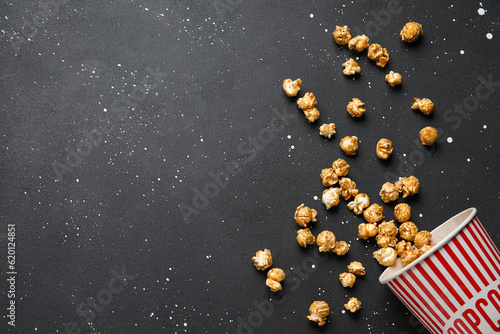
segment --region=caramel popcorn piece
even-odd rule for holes
[[[408,221],[411,217],[411,209],[409,205],[405,203],[401,203],[397,205],[396,205],[394,209],[394,213],[395,219],[398,222],[402,223]]]
[[[341,190],[341,194],[344,199],[347,200],[352,196],[356,196],[359,192],[359,191],[356,187],[356,183],[350,179],[346,177],[344,177],[339,181],[339,185]]]
[[[343,287],[348,287],[352,288],[356,281],[356,277],[354,274],[350,273],[342,273],[339,275],[339,279]]]
[[[413,241],[418,232],[418,228],[417,227],[414,223],[410,221],[405,221],[407,222],[402,223],[399,228],[400,236],[401,239],[404,239],[409,241]]]
[[[357,298],[353,297],[351,297],[348,302],[343,306],[352,313],[356,312],[357,311],[361,308],[361,303]]]
[[[333,250],[336,254],[340,256],[344,255],[348,252],[350,248],[346,241],[340,241],[335,243],[335,246]]]
[[[283,88],[287,96],[292,97],[296,96],[297,95],[302,83],[302,81],[300,78],[293,81],[290,79],[285,79],[283,82]]]
[[[419,249],[425,246],[427,246],[431,244],[432,234],[429,232],[424,230],[417,233],[414,239],[414,243],[415,247]]]
[[[402,41],[412,43],[418,40],[418,39],[423,33],[422,25],[416,22],[408,22],[402,29],[400,33],[400,38],[401,36]]]
[[[301,204],[296,210],[294,216],[294,218],[298,225],[302,227],[307,227],[307,225],[311,222],[315,222],[317,221],[316,214],[317,216],[317,212],[315,209],[311,209],[303,204]]]
[[[396,246],[397,242],[397,238],[395,237],[389,236],[377,235],[376,237],[377,245],[382,248],[390,247],[394,248]]]
[[[319,118],[320,114],[318,109],[314,107],[309,109],[303,110],[305,116],[307,120],[311,123],[315,122],[318,118]]]
[[[273,268],[268,271],[267,275],[266,284],[270,288],[272,292],[276,292],[283,289],[280,282],[282,282],[285,278],[285,273],[282,269],[278,268]]]
[[[358,138],[355,136],[347,136],[343,138],[342,138],[340,142],[340,147],[344,152],[345,154],[350,155],[355,155],[359,147],[358,144]]]
[[[326,230],[321,232],[318,236],[316,241],[320,252],[327,252],[335,248],[336,240],[336,238],[333,232]]]
[[[362,35],[363,36],[357,35],[359,36],[354,37],[348,42],[348,46],[350,50],[356,49],[355,50],[360,52],[366,49],[369,45],[369,37]]]
[[[389,266],[391,266],[396,263],[397,259],[397,254],[395,249],[390,247],[386,247],[388,248],[381,248],[373,253],[373,257],[378,261],[380,265],[388,267]]]
[[[381,67],[385,67],[385,66],[389,60],[389,56],[388,51],[386,48],[381,48],[383,47],[379,44],[375,43],[369,46],[368,53],[368,58],[371,60],[375,61],[377,66]]]
[[[306,93],[305,93],[304,97],[298,99],[297,102],[298,107],[304,111],[310,109],[314,108],[317,104],[317,101],[314,94],[309,92],[308,92]]]
[[[377,157],[381,159],[386,160],[390,157],[393,151],[393,145],[391,141],[387,139],[383,138],[378,141],[376,148],[376,153]]]
[[[423,114],[428,115],[429,115],[433,112],[434,108],[434,104],[430,99],[426,98],[420,99],[418,98],[414,98],[414,101],[411,107],[412,110],[420,110]]]
[[[401,240],[396,244],[395,249],[397,253],[398,256],[401,256],[405,251],[410,250],[411,250],[412,246],[411,242],[403,240]]]
[[[395,185],[389,182],[385,182],[387,183],[384,183],[381,190],[379,194],[383,202],[386,203],[397,200],[399,196],[399,193]]]
[[[428,126],[419,131],[419,138],[422,144],[427,146],[435,143],[439,137],[438,132],[435,128]]]
[[[343,26],[336,26],[336,28],[334,32],[333,31],[333,35],[335,42],[339,45],[344,45],[348,44],[352,37],[350,33],[350,30],[347,25]]]
[[[371,223],[365,224],[367,223],[362,223],[358,225],[358,237],[365,240],[371,237],[375,237],[377,235],[378,231],[377,224],[375,223]]]
[[[388,247],[395,247],[397,242],[397,238],[396,237],[398,233],[398,229],[392,220],[388,222],[384,221],[378,225],[378,233],[376,239],[378,246],[383,248]]]
[[[356,261],[352,261],[348,266],[349,272],[356,275],[360,276],[365,275],[366,272],[364,267],[361,262]]]
[[[383,207],[377,204],[371,204],[365,211],[364,209],[363,215],[366,221],[370,223],[376,223],[384,218],[383,213]]]
[[[407,251],[406,249],[400,257],[404,267],[408,265],[417,259],[420,255],[420,253],[418,249],[416,248],[408,250]]]
[[[323,136],[328,138],[329,140],[336,132],[335,127],[336,127],[335,123],[330,123],[328,124],[324,124],[320,126],[320,134]]]
[[[350,102],[349,102],[347,106],[347,110],[352,117],[360,117],[366,112],[366,108],[364,103],[358,98],[352,98],[354,99]]]
[[[421,256],[432,248],[434,246],[428,245],[424,245],[420,248],[418,248],[419,252],[419,256]]]
[[[315,238],[309,229],[310,228],[306,228],[298,231],[297,230],[297,235],[296,239],[298,244],[302,247],[306,247],[309,245],[314,243],[315,242]]]
[[[338,181],[338,177],[337,175],[332,168],[326,168],[322,170],[320,175],[322,182],[323,186],[330,187],[337,183]]]
[[[265,249],[264,251],[260,250],[256,252],[256,257],[255,255],[252,259],[256,268],[263,271],[272,266],[273,260],[270,249]]]
[[[333,162],[332,167],[334,171],[337,175],[339,177],[347,176],[349,172],[349,169],[350,165],[343,159],[340,158]]]
[[[370,204],[370,200],[367,194],[363,193],[359,193],[361,194],[356,195],[353,201],[349,202],[348,204],[348,208],[353,211],[356,215],[360,215],[366,207],[367,208]]]
[[[390,73],[385,76],[385,79],[388,84],[392,87],[396,87],[394,86],[399,85],[402,83],[402,77],[399,73],[391,71]]]
[[[317,323],[318,323],[318,326],[323,326],[326,324],[327,318],[330,313],[330,309],[328,304],[326,302],[322,301],[315,301],[310,305],[309,310],[310,315],[307,316],[307,320],[308,319]]]
[[[361,72],[361,68],[358,64],[354,59],[351,58],[344,63],[341,65],[344,67],[343,74],[347,76],[349,75],[353,75],[358,74]]]
[[[322,201],[325,205],[327,209],[329,209],[334,206],[338,206],[340,199],[341,189],[339,188],[335,188],[331,187],[323,191],[322,200]]]
[[[412,176],[411,176],[407,178],[402,178],[394,184],[398,190],[398,192],[402,193],[402,197],[405,198],[411,195],[412,196],[418,193],[420,185],[419,181],[416,177]]]

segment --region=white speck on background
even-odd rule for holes
[[[447,140],[448,143],[452,143],[453,142],[453,138],[452,137],[448,137]]]
[[[310,18],[314,18],[314,14],[311,13],[310,16]]]
[[[314,196],[314,198],[313,196],[314,200],[318,200],[318,196]]]
[[[288,135],[287,138],[290,139],[291,139],[291,135]]]
[[[463,54],[466,52],[464,50],[460,50],[460,54],[464,55]]]
[[[471,161],[470,158],[467,158],[467,162],[470,162]]]
[[[481,16],[485,14],[485,12],[484,8],[479,8],[477,11],[480,16],[481,14]]]
[[[491,40],[493,38],[493,34],[492,33],[488,33],[487,32],[486,37]]]
[[[487,127],[487,125],[483,125],[483,128],[486,129]]]
[[[420,212],[419,217],[423,217],[423,214],[421,213]]]

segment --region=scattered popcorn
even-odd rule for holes
[[[348,287],[352,288],[356,281],[356,277],[354,274],[350,273],[342,273],[339,275],[339,279],[343,287]]]
[[[376,148],[376,153],[377,157],[381,159],[386,160],[390,157],[393,151],[393,145],[391,141],[387,139],[383,138],[378,141]]]
[[[336,132],[335,127],[336,127],[335,123],[330,123],[328,124],[324,124],[320,126],[320,134],[323,136],[328,138],[329,140]]]
[[[330,310],[329,306],[326,302],[322,301],[315,301],[310,305],[309,310],[310,315],[307,316],[307,320],[308,319],[317,323],[318,323],[318,326],[322,326],[326,323],[328,315],[330,314]]]
[[[252,259],[256,268],[263,271],[272,266],[273,260],[270,249],[265,249],[264,251],[260,250],[256,252],[256,257],[255,255]]]
[[[320,114],[318,109],[316,107],[304,110],[303,111],[306,118],[310,123],[314,122],[319,118]]]
[[[273,268],[268,271],[267,275],[266,284],[270,288],[272,292],[276,292],[283,289],[280,282],[282,282],[285,278],[285,273],[282,269],[278,268]]]
[[[340,147],[344,152],[345,154],[350,155],[355,155],[359,147],[358,144],[358,138],[355,136],[347,136],[343,138],[342,138],[340,142]]]
[[[408,22],[403,28],[400,33],[400,38],[401,36],[402,41],[412,43],[418,40],[418,39],[423,33],[422,25],[416,22]]]
[[[411,209],[409,205],[405,203],[401,203],[397,205],[396,205],[394,209],[394,213],[395,219],[398,222],[402,223],[408,221],[411,217]]]
[[[297,79],[293,81],[290,79],[285,79],[283,82],[283,88],[287,96],[292,97],[296,96],[297,95],[302,83],[302,81],[301,79]]]
[[[379,194],[383,202],[386,203],[397,200],[399,196],[399,193],[395,185],[389,182],[385,182],[387,183],[384,183]]]
[[[421,256],[432,248],[434,246],[428,245],[424,245],[420,248],[418,248],[419,252],[419,256]]]
[[[434,104],[430,99],[426,98],[420,99],[418,98],[414,98],[414,101],[411,107],[412,110],[420,110],[423,114],[428,115],[429,115],[433,112],[434,108]]]
[[[410,250],[411,250],[412,246],[411,242],[403,240],[401,240],[396,244],[395,249],[397,253],[398,256],[401,256],[405,251]]]
[[[389,56],[388,51],[386,48],[381,48],[383,47],[379,44],[375,43],[369,46],[368,53],[368,58],[371,60],[375,61],[377,66],[381,67],[385,67],[385,66],[389,60]]]
[[[315,107],[317,105],[317,101],[314,94],[309,92],[307,92],[304,96],[304,97],[298,99],[297,102],[298,107],[304,111]]]
[[[311,222],[315,222],[317,221],[316,214],[317,216],[317,212],[315,209],[311,209],[303,204],[301,204],[296,210],[294,216],[294,218],[298,225],[302,227],[307,227],[307,225]]]
[[[397,254],[395,249],[390,247],[386,247],[388,248],[382,248],[377,251],[373,252],[373,257],[378,261],[380,265],[385,266],[391,266],[396,263],[397,259]]]
[[[366,221],[370,223],[376,223],[384,218],[383,213],[383,207],[377,204],[371,204],[365,211],[364,209],[363,215]]]
[[[357,298],[353,297],[351,297],[348,302],[343,306],[352,313],[356,312],[357,311],[361,308],[361,303]]]
[[[325,230],[321,232],[318,236],[316,241],[320,252],[327,252],[334,249],[335,247],[336,242],[336,238],[333,232]]]
[[[346,25],[342,27],[340,26],[336,26],[336,28],[334,32],[333,31],[333,35],[335,42],[339,45],[344,45],[348,44],[352,37],[350,33],[350,30],[347,25]]]
[[[361,117],[366,112],[366,108],[364,102],[363,102],[358,98],[353,98],[353,100],[352,101],[348,103],[347,108],[348,113],[353,117]]]
[[[419,138],[422,144],[427,146],[435,143],[439,137],[438,132],[435,128],[428,126],[419,131]]]
[[[298,244],[303,247],[308,247],[306,246],[312,244],[315,242],[315,238],[311,232],[309,228],[305,228],[298,231],[297,230],[297,235],[296,239]]]
[[[371,237],[375,237],[378,233],[377,223],[362,223],[358,225],[358,237],[365,240]]]
[[[420,251],[416,248],[408,250],[405,250],[400,258],[404,267],[408,265],[414,261],[420,256]]]
[[[390,73],[385,76],[385,79],[388,84],[393,87],[397,86],[395,85],[400,85],[402,82],[402,77],[400,73],[394,72],[391,71]]]
[[[340,200],[341,189],[339,188],[335,188],[331,187],[323,191],[322,200],[322,201],[325,205],[327,209],[329,209],[333,207],[338,205]]]
[[[349,169],[350,165],[343,159],[340,158],[333,162],[332,167],[334,171],[337,175],[339,177],[347,176],[349,172]]]
[[[326,168],[321,171],[321,174],[320,174],[323,186],[330,187],[337,183],[338,181],[338,177],[337,175],[332,168]]]
[[[355,49],[355,50],[360,52],[366,49],[369,45],[369,37],[368,37],[364,35],[360,36],[358,34],[358,36],[351,38],[348,44],[349,49],[351,50]]]
[[[341,194],[344,199],[347,200],[353,196],[354,196],[358,195],[359,191],[356,187],[356,183],[350,179],[346,177],[343,177],[339,182],[339,186],[341,190]]]
[[[411,195],[414,195],[418,193],[420,185],[419,181],[416,177],[412,176],[411,176],[407,178],[402,178],[394,184],[398,190],[398,192],[402,193],[402,197],[405,198]]]
[[[347,206],[351,210],[357,215],[360,215],[366,207],[367,208],[370,204],[370,200],[367,194],[363,193],[359,193],[361,194],[356,195],[353,201],[349,202]]]
[[[410,221],[405,221],[407,222],[402,223],[399,228],[400,236],[401,239],[404,239],[409,241],[413,241],[415,238],[418,232],[418,228],[417,227],[414,223]]]
[[[358,74],[361,72],[361,68],[358,64],[354,59],[351,58],[344,63],[341,65],[344,67],[343,74],[347,76],[348,75],[353,75]]]
[[[415,237],[414,242],[415,247],[419,249],[427,245],[427,246],[431,244],[432,234],[429,232],[424,230],[417,233]]]
[[[366,274],[365,268],[363,267],[362,263],[357,261],[352,261],[348,266],[349,272],[356,275],[361,276]]]
[[[340,241],[335,243],[335,246],[333,250],[336,254],[340,256],[344,255],[348,252],[350,248],[346,241]]]

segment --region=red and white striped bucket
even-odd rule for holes
[[[387,285],[408,308],[426,327],[432,334],[457,334],[500,333],[500,253],[476,216],[477,209],[471,208],[453,217],[432,231],[433,248],[405,268],[400,260],[393,266],[386,269],[379,278],[380,282]]]

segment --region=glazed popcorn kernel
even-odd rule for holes
[[[417,233],[414,240],[414,245],[419,249],[427,245],[429,245],[431,244],[432,234],[429,232],[424,230]]]
[[[419,181],[416,177],[412,176],[411,176],[407,178],[402,178],[398,181],[395,183],[396,189],[397,187],[398,192],[402,193],[402,197],[405,198],[411,195],[414,195],[418,193],[420,185]]]
[[[401,256],[405,251],[410,250],[411,250],[412,246],[411,242],[403,240],[401,240],[396,244],[395,249],[397,253],[398,256]]]
[[[335,248],[336,240],[336,238],[333,232],[325,230],[321,232],[318,236],[316,240],[320,252],[327,252]]]
[[[333,251],[334,252],[339,256],[344,255],[348,252],[350,248],[346,241],[340,241],[338,242],[336,242]]]
[[[413,241],[418,232],[418,228],[417,227],[414,223],[410,221],[405,221],[407,222],[402,223],[399,228],[400,238],[403,239],[410,241]]]
[[[388,236],[393,236],[393,237],[397,236],[398,232],[398,227],[395,225],[393,220],[387,222],[385,221],[384,221],[378,225],[378,233],[379,235]]]
[[[316,107],[304,110],[303,111],[306,118],[310,123],[314,122],[319,118],[320,114],[318,109]]]
[[[384,218],[383,213],[383,207],[377,204],[371,204],[367,209],[363,211],[363,215],[366,221],[370,223],[376,223]]]
[[[398,222],[402,223],[408,221],[411,217],[411,209],[409,205],[405,203],[401,203],[397,205],[396,205],[394,209],[394,213],[395,219]]]
[[[368,53],[368,58],[371,60],[375,61],[377,66],[381,67],[385,67],[385,66],[389,60],[389,55],[387,49],[382,47],[380,44],[374,43],[369,46]]]
[[[389,236],[381,235],[380,234],[376,236],[376,241],[378,246],[382,248],[388,247],[392,247],[393,248],[396,246],[397,242],[397,238],[392,236]]]
[[[343,138],[342,138],[340,142],[340,147],[344,152],[345,154],[350,155],[355,155],[359,147],[358,144],[358,138],[355,136],[347,136]]]
[[[329,140],[336,132],[335,127],[336,127],[335,123],[330,123],[328,124],[324,124],[320,126],[320,134],[323,136],[328,138]]]
[[[310,228],[306,228],[298,231],[297,230],[297,235],[296,239],[298,244],[303,247],[308,247],[306,246],[312,244],[315,242],[315,238],[309,229]]]
[[[400,257],[402,262],[403,266],[407,266],[408,265],[417,259],[420,255],[420,253],[418,249],[416,248],[408,250],[407,250],[403,252]]]
[[[340,158],[333,162],[332,167],[335,173],[340,177],[347,176],[349,172],[350,165],[343,159]]]
[[[356,277],[354,274],[350,273],[342,273],[339,275],[339,279],[343,287],[348,287],[352,288],[356,281]]]
[[[264,251],[260,250],[256,252],[256,257],[255,255],[252,259],[256,268],[263,271],[272,266],[273,260],[270,249],[265,249]]]
[[[360,215],[366,207],[367,208],[370,204],[370,200],[367,194],[363,193],[359,193],[361,194],[356,195],[353,201],[349,202],[347,206],[351,210],[357,215]]]
[[[282,290],[281,282],[285,279],[285,273],[282,269],[278,268],[273,268],[268,271],[267,275],[266,284],[270,288],[272,292],[276,292],[277,291]]]
[[[341,194],[344,199],[347,200],[353,196],[356,196],[359,192],[359,191],[356,187],[356,183],[350,179],[346,177],[344,177],[339,181],[339,185],[341,190]]]
[[[328,304],[326,302],[322,301],[315,301],[310,305],[309,310],[310,315],[307,316],[307,320],[308,319],[317,323],[319,327],[325,325],[327,318],[330,313],[330,309]]]
[[[361,262],[356,261],[352,261],[348,266],[349,272],[356,275],[360,276],[365,275],[366,272],[364,267]]]
[[[322,201],[325,205],[327,209],[329,209],[333,207],[338,205],[340,200],[341,189],[339,188],[335,188],[331,187],[323,191],[322,197]]]
[[[434,246],[429,245],[425,245],[420,248],[418,248],[419,252],[419,256],[421,256],[431,249]]]
[[[366,108],[364,102],[363,102],[358,98],[353,98],[353,100],[352,101],[348,103],[347,108],[348,113],[353,117],[361,117],[366,112]]]
[[[350,50],[356,49],[354,50],[359,51],[361,51],[360,52],[366,49],[369,45],[369,37],[362,35],[363,36],[357,35],[359,36],[354,37],[348,42],[348,46]]]
[[[287,96],[292,97],[296,96],[297,95],[302,83],[302,81],[301,79],[297,79],[293,81],[290,79],[285,79],[283,82],[283,88]]]
[[[380,190],[379,194],[383,202],[386,203],[397,200],[399,196],[399,193],[395,185],[389,182],[387,182],[382,185],[381,192]]]
[[[375,237],[378,233],[377,223],[362,223],[358,225],[358,237],[365,240],[371,237]]]
[[[396,263],[397,259],[397,254],[395,249],[390,247],[386,247],[388,248],[382,248],[377,251],[373,252],[373,257],[378,261],[380,265],[385,266],[391,266]]]
[[[297,104],[299,108],[305,111],[306,110],[314,108],[317,104],[317,101],[314,94],[309,92],[308,92],[303,96],[305,97],[300,98],[297,100]]]
[[[358,74],[361,72],[361,68],[354,59],[351,58],[344,63],[341,65],[344,67],[343,74],[347,76],[348,75],[353,75]]]
[[[419,138],[422,144],[427,146],[435,143],[439,137],[438,132],[435,128],[428,126],[419,131]]]
[[[385,79],[388,84],[393,87],[397,86],[395,85],[400,85],[402,82],[402,77],[400,73],[394,72],[391,71],[390,73],[385,76]]]
[[[383,138],[378,141],[376,148],[376,153],[377,157],[381,159],[386,160],[390,157],[393,151],[393,145],[391,141],[387,139]]]
[[[350,30],[347,25],[343,26],[336,26],[336,28],[334,32],[333,31],[333,35],[335,42],[339,45],[343,45],[348,44],[352,37],[350,33]]]
[[[338,177],[337,175],[332,168],[327,168],[322,170],[320,176],[321,176],[322,184],[327,187],[331,187],[332,186],[338,182]]]
[[[400,33],[400,38],[401,36],[402,41],[412,43],[416,41],[423,33],[422,25],[416,22],[408,22],[402,29]]]
[[[315,222],[317,221],[316,214],[317,216],[317,212],[315,209],[311,209],[303,204],[301,204],[296,210],[294,216],[294,218],[298,225],[302,227],[307,227],[307,225],[311,222]]]
[[[352,313],[356,312],[357,311],[361,308],[361,303],[357,298],[353,297],[351,297],[348,302],[348,303],[343,306]]]
[[[429,115],[433,112],[434,108],[434,104],[430,99],[426,98],[420,99],[418,98],[414,98],[414,101],[411,107],[412,110],[420,110],[423,114],[428,115]]]

